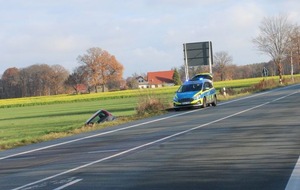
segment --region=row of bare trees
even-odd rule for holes
[[[140,75],[136,73],[124,80],[121,76],[121,70],[114,71],[113,67],[107,70],[94,69],[102,73],[106,73],[111,76],[97,76],[100,77],[109,78],[109,80],[99,80],[98,83],[92,83],[93,81],[88,80],[93,78],[89,73],[91,69],[84,63],[83,63],[74,69],[73,73],[69,74],[67,70],[63,66],[57,65],[51,66],[44,64],[36,64],[22,69],[10,68],[5,71],[0,82],[0,98],[8,98],[32,96],[51,95],[74,92],[78,93],[80,90],[80,85],[84,85],[89,90],[97,91],[96,85],[103,85],[107,86],[109,90],[120,89],[120,87],[132,89],[138,88],[138,83],[136,79]],[[272,61],[241,66],[238,66],[232,63],[232,57],[226,52],[217,52],[214,56],[215,63],[213,67],[214,80],[217,81],[237,79],[259,77],[263,76],[263,68],[267,68],[269,76],[274,76],[278,74],[276,64]],[[200,67],[196,67],[190,68],[189,72],[191,76],[199,73],[208,72],[208,68],[204,66]],[[289,74],[291,68],[290,59],[287,58],[282,61],[283,68],[282,69],[283,74]],[[178,73],[181,78],[181,82],[185,80],[185,70],[183,65],[178,69]],[[295,73],[300,73],[300,64],[295,64],[293,69]],[[81,60],[82,56],[79,56],[78,59]],[[123,67],[114,67],[118,69]],[[117,73],[117,77],[113,75]],[[88,54],[83,55],[88,57]],[[146,75],[141,74],[146,78]]]
[[[282,83],[282,79],[284,64],[285,59],[290,59],[291,72],[290,72],[292,76],[294,72],[294,62],[299,65],[300,59],[300,29],[298,25],[293,23],[289,22],[287,16],[283,15],[278,15],[280,16],[267,17],[263,19],[259,28],[260,33],[257,37],[252,40],[257,49],[262,52],[267,54],[272,60],[275,63],[279,77],[279,82]]]
[[[2,85],[1,94],[1,98],[10,98],[32,96],[54,95],[66,92],[65,91],[64,82],[70,73],[62,66],[56,65],[50,66],[46,64],[37,64],[21,69],[15,68],[15,67],[7,69],[3,74],[1,81]]]

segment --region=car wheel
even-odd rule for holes
[[[217,106],[217,98],[215,94],[214,99],[212,103],[212,106]]]
[[[203,100],[202,108],[206,108],[207,104],[206,99],[206,97],[204,97]]]
[[[179,108],[174,108],[175,111],[179,111],[181,109]]]

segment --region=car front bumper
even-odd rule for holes
[[[173,104],[174,108],[179,108],[194,107],[201,107],[202,105],[202,101],[200,100],[195,100],[191,102],[175,102],[174,100]]]

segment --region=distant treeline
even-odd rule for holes
[[[81,66],[74,70],[74,72],[70,74],[62,65],[56,65],[50,66],[46,64],[37,64],[20,69],[14,67],[12,68],[8,68],[2,75],[0,82],[0,99],[23,97],[54,95],[62,94],[79,93],[77,87],[80,83],[87,87],[86,91],[95,91],[93,86],[89,86],[88,77],[84,74],[80,75],[80,73],[85,73],[83,67]],[[215,81],[220,81],[249,78],[262,77],[264,68],[266,68],[268,76],[273,76],[277,75],[277,70],[275,65],[272,61],[265,63],[261,63],[239,66],[232,64],[225,64],[223,65],[213,64],[213,75]],[[104,85],[111,91],[123,89],[129,89],[138,88],[136,84],[135,77],[129,77],[125,79],[110,80]],[[194,67],[189,69],[189,75],[192,76],[198,73],[206,72],[209,70],[205,65],[200,67]],[[287,59],[283,65],[283,74],[289,75],[291,71],[291,65]],[[181,66],[178,71],[182,81],[185,81],[185,73],[184,66]],[[293,64],[294,75],[300,73],[300,64]]]

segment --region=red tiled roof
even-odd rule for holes
[[[87,90],[87,86],[83,84],[77,84],[76,87],[77,91],[82,92],[86,92]]]
[[[168,71],[164,71],[152,72],[148,72],[147,74],[148,82],[150,85],[154,85],[166,83],[174,83],[174,82],[172,78],[173,78],[174,71],[172,70]]]

